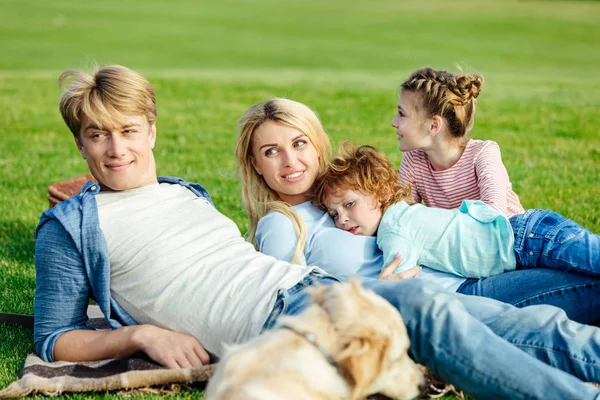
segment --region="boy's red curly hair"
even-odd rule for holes
[[[338,154],[327,167],[323,175],[318,179],[313,188],[313,204],[327,211],[326,201],[332,196],[338,196],[345,190],[355,190],[374,197],[381,205],[382,213],[392,204],[408,198],[411,192],[411,187],[402,185],[400,181],[399,173],[392,165],[383,153],[372,146],[364,145],[357,148],[349,142],[342,142],[338,149]]]

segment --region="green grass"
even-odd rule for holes
[[[59,91],[55,80],[64,68],[88,68],[93,62],[125,64],[145,74],[155,86],[159,106],[158,141],[155,153],[160,174],[181,176],[206,185],[220,210],[234,220],[244,232],[248,227],[240,200],[238,183],[232,178],[235,167],[233,155],[236,120],[250,104],[274,96],[283,96],[302,101],[316,110],[335,142],[344,140],[375,145],[385,151],[397,166],[401,159],[390,122],[394,112],[397,86],[412,70],[425,65],[456,70],[456,66],[485,75],[473,137],[498,141],[515,190],[526,207],[551,208],[600,233],[600,138],[598,133],[600,100],[600,2],[520,1],[484,2],[472,0],[407,2],[388,0],[361,2],[304,0],[300,1],[115,1],[92,2],[3,0],[0,6],[0,116],[0,312],[32,313],[35,276],[33,257],[35,227],[42,211],[47,207],[46,190],[49,184],[87,172],[85,167],[57,110]],[[33,349],[30,330],[0,325],[0,387],[15,379],[26,354]]]

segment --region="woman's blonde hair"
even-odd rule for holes
[[[250,227],[247,239],[254,244],[258,221],[270,211],[277,211],[287,216],[291,220],[298,235],[298,242],[293,257],[293,262],[299,263],[306,239],[306,230],[302,219],[291,209],[289,204],[283,201],[275,191],[269,187],[263,177],[257,173],[252,164],[253,157],[252,144],[254,134],[259,127],[266,122],[271,121],[297,129],[307,136],[319,155],[319,175],[324,171],[331,150],[329,139],[314,111],[302,103],[283,98],[275,98],[264,102],[258,103],[250,107],[238,121],[238,135],[235,153],[237,160],[237,175],[241,181],[243,203],[249,218]]]
[[[450,133],[454,137],[466,143],[468,133],[473,126],[477,99],[484,81],[482,77],[474,74],[453,74],[449,72],[426,67],[417,70],[400,86],[400,90],[415,93],[420,101],[416,106],[417,110],[423,111],[427,118],[438,115],[445,119]]]
[[[358,191],[374,197],[380,204],[383,213],[390,205],[410,197],[411,187],[401,184],[399,174],[384,154],[372,146],[364,145],[357,148],[349,142],[342,142],[339,147],[337,156],[329,164],[324,174],[319,178],[314,186],[314,192],[313,203],[322,209],[327,210],[327,202],[331,196],[338,196],[344,191],[351,190]]]
[[[75,70],[65,70],[59,78],[59,85],[64,89],[59,105],[61,115],[75,138],[79,138],[82,120],[85,117],[100,127],[108,125],[119,115],[144,115],[150,124],[156,123],[157,111],[154,89],[147,79],[135,71],[120,65],[110,65],[98,69],[91,74]]]

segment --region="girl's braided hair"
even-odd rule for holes
[[[415,71],[400,87],[401,91],[413,92],[419,96],[421,104],[417,104],[417,109],[422,109],[428,118],[437,115],[445,119],[450,133],[456,138],[463,138],[473,126],[477,98],[484,82],[482,77],[474,74],[460,74],[456,75],[449,72],[426,67]]]

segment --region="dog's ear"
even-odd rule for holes
[[[381,373],[383,366],[384,358],[389,344],[388,339],[375,334],[372,330],[366,330],[362,334],[352,337],[350,341],[344,346],[339,354],[338,361],[341,367],[347,372],[354,382],[354,387],[350,396],[351,400],[359,398]],[[369,332],[374,334],[369,336]]]

